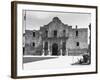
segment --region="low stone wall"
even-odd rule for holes
[[[78,56],[83,55],[83,54],[88,52],[88,49],[69,49],[68,52],[68,56]]]

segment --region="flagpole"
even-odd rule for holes
[[[25,11],[24,17],[25,27],[25,31],[26,29],[26,9]]]
[[[23,22],[24,26],[23,27],[24,31],[23,29],[24,33],[23,31],[24,34],[23,36],[24,38],[24,48],[25,46],[25,39],[26,27],[26,10],[24,10],[23,16],[24,14],[23,18],[24,16]]]

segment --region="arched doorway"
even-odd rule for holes
[[[58,44],[54,43],[52,46],[52,55],[58,55]]]

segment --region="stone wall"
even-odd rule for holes
[[[87,28],[83,29],[79,28],[81,29],[73,29],[69,30],[69,38],[67,42],[66,47],[70,49],[76,49],[74,48],[79,49],[88,48],[88,29]],[[76,31],[78,31],[78,36],[76,36]],[[77,42],[79,42],[79,46],[77,46]],[[68,46],[67,47],[67,45],[68,45]]]
[[[37,52],[37,48],[38,50],[38,51],[42,49],[42,44],[41,40],[42,42],[41,37],[39,31],[34,31],[36,30],[32,31],[34,30],[26,30],[25,33],[25,55],[38,55],[36,54],[40,55],[41,54]],[[35,36],[33,36],[33,32],[35,32]],[[33,45],[34,42],[34,47]]]

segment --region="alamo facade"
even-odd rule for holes
[[[46,25],[42,26],[41,26],[39,30],[25,30],[25,33],[23,34],[24,38],[23,37],[24,41],[23,54],[26,55],[35,55],[39,56],[43,55],[48,56],[46,55],[57,56],[64,55],[62,56],[71,55],[81,55],[85,53],[88,53],[88,46],[89,48],[88,41],[88,28],[78,28],[78,26],[75,27],[77,28],[72,28],[72,26],[70,26],[67,24],[62,23],[62,22],[58,17],[54,17],[51,22]]]

